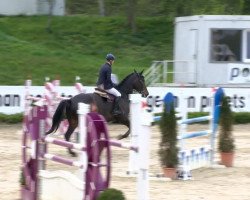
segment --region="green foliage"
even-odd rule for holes
[[[233,127],[232,129],[233,123],[233,117],[228,100],[229,99],[225,96],[223,96],[222,101],[220,116],[219,127],[220,125],[219,134],[219,148],[220,152],[233,152],[235,148],[233,134],[232,136]]]
[[[0,114],[0,122],[9,123],[13,124],[16,123],[21,123],[23,118],[23,113],[14,114],[12,115],[8,115],[1,113]],[[245,124],[250,123],[250,113],[248,112],[240,112],[238,113],[233,113],[234,124]],[[191,112],[193,113],[188,113],[188,118],[193,118],[197,117],[206,116],[209,114],[205,112]],[[209,122],[200,122],[200,124],[206,124]],[[159,122],[155,122],[155,124],[159,124]]]
[[[13,124],[22,122],[23,118],[23,113],[21,113],[10,115],[5,114],[1,113],[0,114],[0,122],[8,123],[9,124]]]
[[[250,113],[248,112],[240,112],[238,113],[233,113],[234,124],[245,124],[250,123]]]
[[[242,14],[246,15],[250,15],[250,0],[243,0]]]
[[[19,182],[21,186],[25,186],[25,179],[23,169],[21,169],[20,173]]]
[[[227,14],[243,14],[244,10],[249,10],[246,8],[250,5],[249,0],[194,0],[190,1],[178,0],[140,0],[134,0],[136,3],[135,9],[134,11],[136,16],[150,17],[157,16],[171,17],[182,16],[199,15],[210,14],[208,15],[215,14],[220,15]],[[67,13],[71,14],[99,15],[99,6],[98,1],[86,0],[67,0]],[[127,5],[128,1],[124,0],[116,1],[118,0],[103,0],[105,9],[106,16],[126,16],[127,10],[128,12]]]
[[[135,68],[139,70],[148,68],[151,64],[152,60],[172,59],[173,51],[173,17],[177,16],[211,14],[249,14],[249,0],[195,0],[191,1],[175,0],[168,0],[164,1],[158,0],[136,0],[136,7],[135,11],[136,21],[136,32],[134,33],[128,29],[126,16],[127,8],[127,1],[105,0],[105,8],[108,17],[99,17],[99,6],[98,1],[84,0],[66,0],[67,14],[77,14],[79,15],[61,16],[53,16],[51,20],[51,32],[46,31],[48,20],[48,16],[38,16],[0,17],[0,77],[0,85],[23,85],[25,79],[31,75],[34,85],[43,85],[45,76],[50,76],[51,80],[60,75],[62,85],[73,85],[75,76],[80,76],[84,85],[94,85],[97,79],[99,66],[104,62],[104,58],[107,52],[111,52],[115,54],[117,58],[113,71],[122,79]]]
[[[97,199],[98,200],[125,200],[125,197],[123,193],[122,192],[122,191],[112,188],[108,188],[110,189],[106,189],[105,191],[101,192]]]
[[[161,139],[159,151],[158,151],[160,158],[161,165],[164,167],[168,167],[173,168],[177,166],[178,164],[178,158],[177,137],[177,124],[175,114],[174,104],[168,105],[164,105],[164,111],[163,111],[159,126],[160,126],[161,135]],[[165,108],[169,106],[171,106],[171,108],[169,112]]]
[[[245,124],[250,123],[250,113],[248,112],[232,112],[233,118],[233,124]],[[188,113],[188,118],[192,118],[206,116],[210,113],[204,112],[192,112]],[[204,121],[206,122],[198,122],[201,124],[207,124],[208,122]]]
[[[81,76],[81,82],[85,85],[95,85],[98,74],[98,70],[105,60],[105,55],[111,51],[117,58],[112,71],[118,75],[120,80],[135,69],[138,71],[148,68],[153,60],[172,59],[172,49],[173,27],[171,20],[164,18],[157,17],[145,18],[137,18],[137,31],[134,35],[127,29],[125,17],[108,17],[86,16],[78,15],[76,16],[54,16],[52,20],[52,32],[48,33],[45,29],[47,24],[47,16],[18,17],[0,17],[0,77],[0,85],[23,85],[26,78],[31,75],[34,85],[44,85],[44,77],[48,76],[52,79],[60,75],[62,85],[73,85],[75,76]]]
[[[205,112],[189,112],[188,114],[188,118],[195,118],[200,117],[207,116],[211,113]],[[192,124],[208,124],[208,121],[204,121],[202,122],[198,122]]]

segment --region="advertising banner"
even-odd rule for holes
[[[243,83],[250,83],[250,64],[235,64],[231,63],[229,64],[228,65],[228,83],[238,83],[236,84]]]
[[[163,87],[148,87],[149,92],[149,96],[143,100],[148,104],[147,110],[150,112],[162,112],[162,100],[168,92],[172,92],[175,98],[175,105],[178,112],[182,107],[187,108],[187,112],[208,112],[212,104],[212,100],[214,88],[185,88],[177,87],[173,88]],[[11,114],[20,113],[24,111],[25,97],[27,91],[24,86],[0,86],[0,113]],[[225,88],[224,90],[226,95],[229,99],[232,110],[236,112],[250,112],[250,89],[246,88]],[[57,91],[58,95],[65,97],[70,97],[78,94],[76,88],[72,86],[58,86]],[[44,95],[45,91],[44,86],[31,86],[28,91],[29,94],[34,96],[41,97]],[[95,91],[93,85],[84,87],[87,93]]]

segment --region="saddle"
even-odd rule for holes
[[[104,98],[108,100],[106,101],[113,102],[115,98],[115,96],[111,94],[110,94],[104,90],[103,90],[99,88],[95,88],[94,94],[95,93]]]

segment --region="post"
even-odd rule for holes
[[[83,103],[79,103],[78,105],[78,109],[77,114],[78,112],[79,130],[79,144],[84,147],[86,148],[87,146],[87,129],[86,118],[87,114],[89,111],[89,105]],[[87,169],[88,165],[87,166],[88,161],[87,152],[85,151],[81,151],[81,153],[79,157],[79,161],[80,163],[84,163],[84,165],[83,169],[79,169],[79,177],[83,177],[83,180],[85,180],[85,173]]]
[[[169,61],[165,60],[163,62],[163,83],[167,83],[168,77],[168,62]]]
[[[130,97],[130,125],[131,129],[130,140],[130,145],[133,146],[138,146],[138,134],[139,134],[141,130],[140,117],[138,117],[138,115],[141,111],[141,95],[139,94],[131,94]],[[131,174],[139,172],[138,171],[138,157],[136,152],[132,151],[130,151],[129,154],[129,164],[127,174]]]
[[[137,118],[141,119],[140,121],[141,127],[140,131],[138,135],[138,146],[139,150],[138,155],[138,161],[139,167],[137,179],[137,199],[140,200],[149,200],[149,172],[148,174],[149,169],[150,149],[150,134],[152,119],[151,113],[150,113],[145,110],[143,112],[141,109],[141,112],[137,113]]]
[[[29,110],[31,102],[28,98],[30,97],[30,88],[32,85],[32,80],[29,80],[29,79],[25,81],[25,92],[24,103],[25,101],[24,106],[24,116],[27,117],[29,113],[30,109]]]
[[[210,165],[212,166],[214,163],[215,146],[215,135],[216,129],[215,131],[214,116],[215,109],[214,98],[215,92],[213,92],[213,93],[210,100],[211,100],[210,110],[209,115],[213,117],[209,120],[209,126],[211,131],[210,138],[210,142],[209,140],[211,149],[210,152]]]
[[[179,111],[181,118],[180,120],[177,120],[181,122],[187,120],[188,116],[188,98],[184,96],[183,89],[181,89],[180,98],[180,104]],[[181,135],[186,133],[187,128],[187,124],[181,123],[179,125],[179,133],[180,137]],[[181,150],[185,148],[184,145],[185,145],[185,141],[184,140],[180,140],[180,148]]]

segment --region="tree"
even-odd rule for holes
[[[128,25],[131,29],[134,34],[136,31],[136,26],[135,17],[136,19],[135,15],[136,11],[137,0],[128,0],[127,3],[127,15]]]
[[[160,126],[161,138],[161,140],[159,149],[158,153],[160,158],[160,160],[162,167],[172,168],[176,168],[178,164],[178,152],[177,141],[178,143],[177,136],[177,120],[175,116],[174,99],[172,93],[168,93],[165,98],[169,98],[170,100],[169,102],[165,102],[164,105],[164,109],[161,118],[159,126]]]
[[[231,15],[235,14],[239,14],[241,11],[241,0],[224,0],[224,14]]]
[[[229,103],[228,97],[224,96],[223,96],[222,100],[220,117],[220,121],[219,123],[220,127],[219,136],[218,147],[220,154],[221,160],[221,164],[225,165],[227,167],[231,167],[233,166],[234,154],[235,147],[233,133],[232,135],[233,127],[233,117]]]
[[[48,2],[49,7],[48,18],[46,30],[49,32],[52,32],[51,26],[53,11],[55,3],[55,0],[47,0]]]
[[[105,4],[104,0],[98,0],[99,8],[99,12],[100,16],[105,16]]]
[[[243,3],[242,14],[247,15],[249,15],[250,13],[250,0],[243,0]]]
[[[232,136],[233,117],[232,112],[230,106],[228,102],[228,97],[224,96],[223,96],[222,100],[220,122],[220,127],[218,149],[219,147],[220,152],[233,152],[235,148],[233,134]]]

